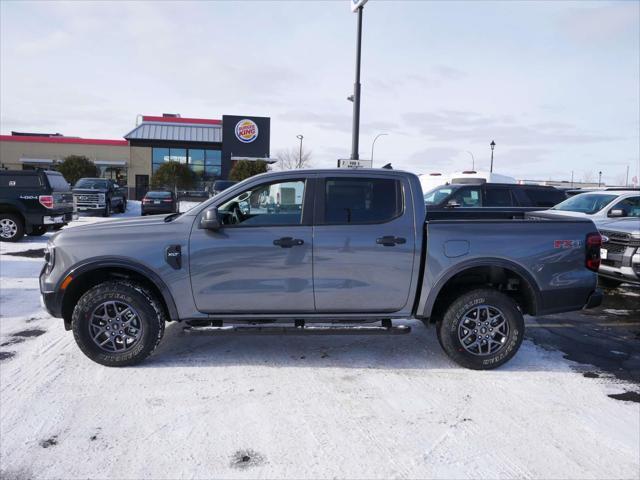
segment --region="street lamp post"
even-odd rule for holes
[[[299,160],[297,168],[301,168],[302,164],[302,148],[303,140],[304,136],[300,134],[296,136],[300,141],[299,152]]]
[[[491,160],[490,169],[490,173],[492,173],[493,169],[494,151],[495,145],[496,147],[495,141],[492,140],[491,144],[490,142],[491,152]]]
[[[601,185],[602,171],[599,171],[599,174],[598,187],[602,186]]]
[[[362,25],[363,7],[359,6],[357,10],[358,15],[356,64],[356,70],[353,97],[353,121],[352,144],[351,160],[359,160],[359,135],[361,86],[360,81],[361,57]]]
[[[371,165],[373,168],[373,164],[374,148],[375,144],[377,140],[380,136],[386,136],[389,134],[387,133],[379,133],[374,139],[372,143],[371,152]]]
[[[472,153],[473,152],[467,151],[465,152],[467,153],[471,156],[472,160],[472,171],[475,171],[475,159]]]

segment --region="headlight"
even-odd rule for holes
[[[105,194],[103,193],[99,193],[101,194],[98,194],[99,201],[100,203],[104,203],[105,201]]]
[[[55,248],[47,243],[47,245],[45,249],[45,253],[44,260],[45,258],[46,268],[47,272],[51,272],[53,270],[55,263]]]

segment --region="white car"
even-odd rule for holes
[[[548,210],[544,210],[545,217],[554,216],[588,218],[592,220],[599,229],[622,218],[637,218],[640,223],[640,190],[601,190],[582,193],[569,198]],[[535,215],[542,212],[532,212],[531,215]]]

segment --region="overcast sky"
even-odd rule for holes
[[[470,169],[472,151],[478,168],[488,168],[490,140],[496,140],[495,171],[520,178],[563,179],[590,177],[596,180],[599,169],[608,183],[622,182],[628,164],[632,175],[640,175],[640,3],[632,0],[615,2],[509,1],[371,1],[365,7],[363,48],[361,158],[369,158],[372,139],[378,132],[390,133],[377,141],[374,159],[377,166],[387,162],[418,173]],[[7,135],[10,131],[59,132],[68,135],[99,138],[120,138],[135,125],[136,114],[179,113],[186,117],[219,118],[223,114],[271,116],[272,154],[297,145],[296,134],[304,134],[305,146],[312,150],[314,166],[327,167],[350,155],[352,104],[346,100],[353,88],[356,22],[347,0],[311,1],[110,2],[20,2],[0,1],[0,132]]]

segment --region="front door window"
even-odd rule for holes
[[[302,221],[303,205],[305,186],[305,182],[301,180],[290,180],[290,181],[270,183],[257,186],[243,192],[220,206],[218,210],[221,217],[222,224],[232,226],[291,226],[300,225]]]

